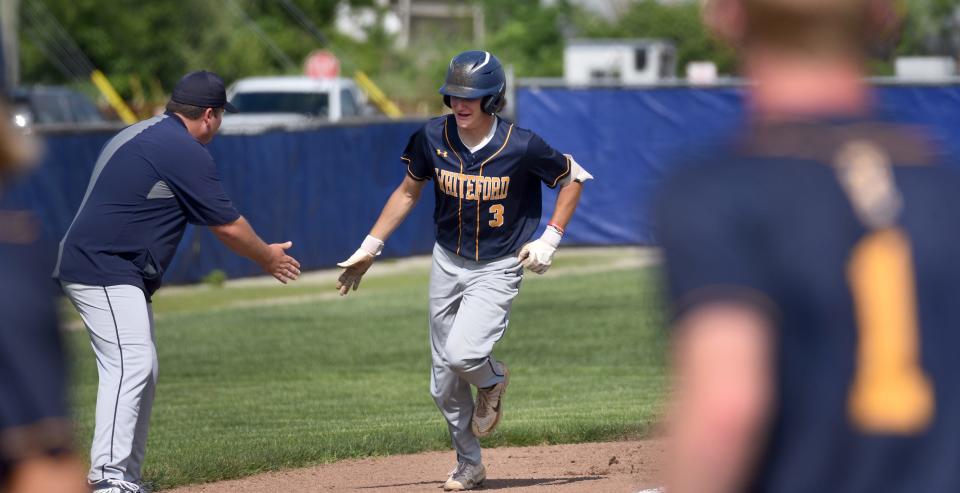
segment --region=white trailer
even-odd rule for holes
[[[584,86],[602,84],[633,85],[645,85],[654,84],[675,78],[677,60],[675,47],[669,41],[650,39],[614,39],[608,40],[599,39],[569,40],[564,51],[564,82],[572,86]]]

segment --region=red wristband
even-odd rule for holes
[[[547,226],[550,227],[557,229],[560,234],[563,235],[565,231],[563,227],[562,227],[558,224],[554,222],[549,222]]]

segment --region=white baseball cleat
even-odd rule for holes
[[[478,464],[473,464],[466,462],[460,462],[457,467],[445,483],[444,488],[445,491],[462,491],[474,489],[481,486],[486,477],[485,468],[482,463]]]
[[[474,412],[471,422],[471,429],[474,435],[479,438],[485,437],[492,433],[501,420],[503,412],[502,402],[505,391],[509,383],[509,373],[506,366],[503,362],[496,362],[504,376],[504,381],[486,389],[478,389]]]
[[[142,489],[139,484],[116,479],[104,479],[90,482],[89,483],[92,493],[146,493],[146,490]]]

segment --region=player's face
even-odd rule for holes
[[[451,108],[455,116],[458,127],[465,130],[481,129],[485,125],[489,126],[486,115],[481,109],[481,99],[464,99],[456,97],[450,97]]]

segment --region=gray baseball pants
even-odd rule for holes
[[[495,366],[492,353],[494,345],[505,333],[513,300],[518,294],[524,270],[515,256],[511,256],[493,260],[476,262],[458,256],[439,245],[435,245],[429,290],[430,332],[432,359],[431,394],[447,422],[458,460],[476,464],[481,461],[480,445],[470,428],[474,405],[470,385],[480,388],[492,386],[503,381],[504,377]]]
[[[66,293],[80,314],[88,331],[97,362],[99,381],[96,408],[96,420],[91,452],[91,468],[88,475],[89,480],[116,479],[139,483],[145,454],[149,423],[155,392],[158,370],[152,308],[139,288],[130,285],[96,286],[62,283]]]

